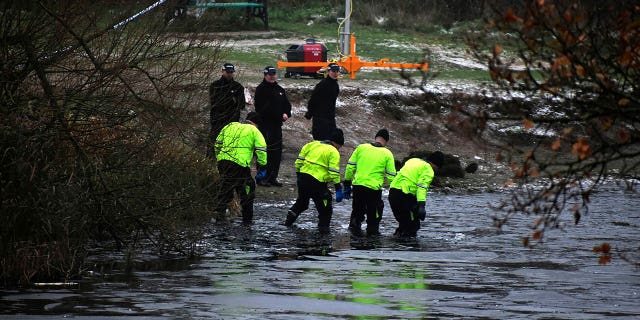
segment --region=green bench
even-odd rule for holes
[[[191,3],[187,5],[187,8],[206,8],[204,9],[213,8],[247,8],[247,15],[250,17],[255,17],[260,18],[263,22],[266,30],[269,30],[268,19],[267,0],[256,0],[252,2],[217,2],[213,1],[195,1],[194,4],[192,0]]]

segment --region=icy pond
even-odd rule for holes
[[[489,204],[498,200],[500,193],[448,194],[435,191],[430,193],[427,204],[428,217],[416,240],[397,239],[392,235],[396,225],[387,203],[381,227],[382,236],[377,238],[352,238],[347,230],[351,202],[345,201],[336,206],[330,235],[317,234],[315,210],[307,210],[292,229],[282,226],[288,204],[256,204],[256,221],[251,227],[244,227],[237,221],[217,226],[206,242],[208,254],[198,260],[146,261],[139,263],[129,272],[116,269],[106,274],[95,274],[71,288],[38,288],[0,291],[0,319],[375,319],[637,319],[640,315],[640,269],[614,256],[612,264],[600,265],[592,247],[608,241],[614,249],[629,252],[637,259],[640,241],[640,196],[614,187],[599,192],[592,197],[591,211],[578,226],[573,226],[568,214],[566,231],[557,230],[547,234],[546,242],[532,249],[522,248],[521,237],[528,234],[532,218],[518,217],[501,233],[491,225]]]

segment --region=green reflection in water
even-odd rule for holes
[[[380,304],[389,303],[390,301],[384,299],[374,298],[370,298],[356,297],[354,298],[345,298],[346,301],[361,303],[366,304]]]
[[[333,301],[344,301],[361,303],[370,304],[378,304],[389,303],[389,301],[384,299],[374,298],[352,297],[354,298],[347,297],[343,295],[332,294],[328,293],[319,293],[305,292],[303,293],[298,293],[297,295],[309,298],[319,299]]]
[[[373,283],[366,282],[360,281],[352,281],[351,284],[352,288],[357,291],[364,294],[373,294],[380,291],[376,289],[380,287],[380,285]]]
[[[372,295],[381,293],[381,289],[388,290],[429,290],[429,285],[425,280],[425,273],[415,270],[412,272],[403,272],[400,279],[414,278],[416,281],[396,283],[379,283],[368,281],[362,281],[363,278],[374,280],[383,277],[389,276],[389,275],[377,272],[372,272],[364,270],[354,276],[360,280],[354,281],[346,281],[341,283],[350,284],[353,290],[355,295]],[[418,306],[419,301],[398,301],[392,302],[389,300],[376,297],[352,297],[328,293],[320,293],[307,292],[303,293],[298,293],[298,295],[311,298],[335,301],[346,301],[367,304],[393,304],[392,309],[408,311],[419,311],[424,310],[424,306]],[[329,280],[328,282],[339,283],[342,281]]]
[[[325,293],[315,293],[305,292],[303,293],[298,293],[299,296],[307,297],[311,298],[327,300],[334,301],[341,300],[345,300],[342,298],[339,299],[337,295],[333,294]]]

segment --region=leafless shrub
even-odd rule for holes
[[[0,94],[0,211],[0,248],[4,284],[12,284],[19,278],[23,284],[37,277],[55,260],[58,267],[46,269],[51,277],[72,277],[81,269],[85,245],[92,239],[110,239],[120,246],[134,244],[144,237],[158,244],[159,249],[189,253],[201,235],[200,230],[189,233],[182,232],[188,226],[200,224],[212,216],[212,193],[216,178],[212,173],[212,165],[195,144],[208,132],[201,122],[208,117],[206,110],[209,74],[220,61],[220,46],[206,46],[194,36],[166,33],[162,10],[152,10],[126,23],[120,23],[145,8],[126,2],[95,3],[90,1],[17,3],[10,1],[0,5]],[[26,274],[17,275],[23,265],[31,265]],[[35,250],[49,254],[22,254]]]

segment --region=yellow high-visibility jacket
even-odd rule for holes
[[[354,151],[348,161],[345,172],[344,179],[352,182],[353,185],[360,185],[375,190],[381,190],[384,181],[385,173],[388,180],[391,182],[396,174],[394,157],[390,150],[380,145],[375,145],[371,143],[365,143],[358,146]]]
[[[340,155],[338,151],[331,143],[322,141],[312,141],[303,146],[295,162],[296,172],[305,173],[311,175],[319,181],[336,184],[340,183]]]
[[[263,166],[267,164],[266,143],[263,136],[256,126],[248,123],[232,122],[223,127],[215,142],[215,151],[217,160],[227,160],[232,161],[243,167],[249,167],[254,153],[256,154],[258,164]]]
[[[418,202],[422,201],[426,201],[426,195],[435,174],[431,165],[427,162],[418,158],[410,158],[398,172],[396,176],[390,185],[390,188],[394,188],[402,190],[405,194],[414,194]]]

